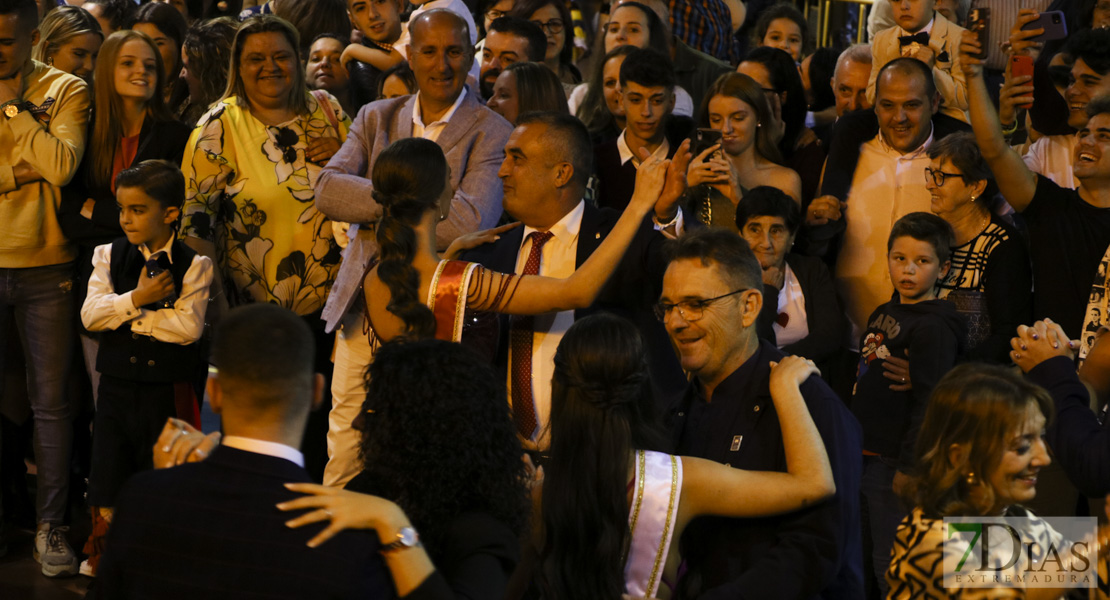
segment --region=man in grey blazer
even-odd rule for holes
[[[377,155],[398,138],[421,137],[435,141],[447,156],[454,193],[449,216],[437,226],[437,242],[442,250],[460,235],[495,226],[502,212],[502,186],[497,174],[512,127],[507,121],[484,106],[477,92],[465,88],[466,78],[474,58],[466,21],[450,11],[435,8],[420,15],[409,25],[412,39],[408,59],[417,80],[418,94],[370,103],[359,112],[343,145],[320,174],[315,191],[317,208],[333,220],[351,223],[354,233],[323,312],[328,332],[340,325],[332,383],[333,407],[329,418],[328,449],[330,459],[323,479],[327,485],[342,485],[358,472],[358,432],[351,429],[351,420],[357,415],[365,395],[362,375],[372,356],[363,324],[364,310],[355,302],[365,270],[378,251],[372,229],[363,226],[380,218],[381,207],[371,199],[371,170]]]

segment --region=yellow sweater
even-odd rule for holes
[[[61,199],[60,188],[71,180],[82,158],[90,105],[88,88],[82,79],[32,60],[24,72],[24,92],[21,99],[34,105],[32,110],[22,110],[12,119],[0,114],[0,268],[26,268],[59,264],[74,260],[76,250],[63,234],[57,220],[56,211]],[[23,160],[42,175],[43,179],[17,187],[12,168]]]

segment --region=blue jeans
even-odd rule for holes
[[[885,577],[885,572],[889,567],[893,545],[897,528],[907,513],[901,501],[893,492],[893,482],[896,469],[896,461],[889,458],[864,455],[863,460],[863,470],[860,487],[861,499],[861,516],[865,553],[870,552],[870,561],[881,598],[886,598],[889,590]]]
[[[72,420],[74,411],[65,392],[65,383],[75,343],[74,331],[75,300],[73,262],[57,265],[17,269],[0,268],[0,337],[11,336],[13,324],[18,335],[26,359],[28,392],[34,419],[34,451],[37,468],[37,499],[38,521],[60,524],[64,521],[68,498],[69,472],[72,444]],[[0,344],[0,369],[5,358]]]

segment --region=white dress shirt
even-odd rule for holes
[[[453,105],[448,110],[440,119],[429,124],[423,122],[420,94],[421,93],[417,92],[412,114],[413,130],[412,137],[417,137],[426,139],[435,142],[460,106],[469,90],[464,86]]]
[[[879,305],[890,301],[894,290],[890,281],[887,259],[887,242],[893,223],[908,213],[921,211],[930,212],[931,196],[925,185],[924,169],[931,163],[925,149],[933,142],[932,132],[922,146],[911,152],[903,154],[884,143],[881,133],[860,146],[860,158],[854,174],[847,204],[843,245],[837,260],[835,281],[846,312],[852,325],[850,348],[858,350],[859,336],[866,326],[866,320]]]
[[[209,258],[196,254],[183,279],[180,293],[172,308],[153,310],[136,307],[132,298],[133,290],[118,295],[113,288],[110,271],[111,243],[95,247],[93,261],[94,269],[89,281],[87,296],[81,308],[82,323],[90,331],[115,330],[128,321],[132,332],[152,337],[162,342],[186,345],[196,342],[203,332],[205,315],[214,273],[213,265]],[[164,251],[173,263],[170,248],[175,238],[171,237],[170,241],[158,251]],[[139,247],[144,259],[149,259],[153,253],[143,245]]]
[[[229,436],[222,437],[221,444],[227,447],[288,460],[300,467],[304,468],[304,457],[300,451],[292,447],[280,443],[238,436]]]
[[[551,396],[551,380],[554,368],[553,359],[559,343],[566,332],[574,322],[574,310],[534,316],[532,362],[533,401],[537,415],[537,440],[546,440],[548,436],[546,429],[549,420]],[[538,274],[547,277],[566,278],[572,275],[576,269],[578,237],[586,203],[581,200],[576,207],[548,230],[554,235],[543,246]],[[530,252],[532,243],[528,235],[538,230],[526,226],[523,233],[523,242],[518,253],[515,272],[523,272]],[[508,379],[511,399],[511,367]],[[510,351],[510,366],[512,360]]]
[[[809,335],[808,320],[805,308],[805,297],[797,277],[790,266],[786,263],[785,268],[783,288],[778,292],[777,313],[789,315],[785,328],[776,321],[773,326],[776,337],[776,344],[779,348],[800,341]]]

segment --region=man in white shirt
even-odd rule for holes
[[[310,409],[321,401],[324,377],[313,372],[315,352],[313,336],[305,323],[291,311],[270,304],[252,304],[232,310],[221,322],[213,339],[211,359],[219,371],[209,377],[207,390],[214,411],[221,415],[225,438],[205,461],[135,475],[122,490],[98,573],[98,589],[107,596],[166,597],[256,596],[393,598],[391,581],[379,552],[381,547],[375,533],[347,530],[316,549],[306,545],[324,526],[291,529],[284,523],[295,515],[279,512],[274,505],[300,496],[284,487],[287,482],[310,482],[299,448]],[[172,593],[166,591],[166,581],[173,581]]]
[[[466,77],[474,58],[465,21],[453,12],[437,9],[424,12],[410,22],[413,51],[408,58],[417,82],[417,94],[371,103],[355,117],[346,142],[320,173],[315,190],[317,208],[331,219],[361,225],[379,220],[382,208],[372,199],[371,169],[378,155],[394,141],[407,137],[422,137],[436,142],[443,150],[450,168],[450,183],[454,191],[448,218],[437,225],[437,244],[444,250],[457,236],[496,226],[501,214],[501,186],[496,174],[512,125],[484,105],[476,91],[466,88]],[[363,374],[372,357],[364,323],[364,313],[358,301],[363,274],[378,251],[372,227],[352,226],[351,240],[322,314],[329,332],[340,325],[331,390],[333,398],[328,437],[329,462],[323,479],[326,485],[342,486],[361,469],[358,457],[359,433],[350,427],[365,398]]]
[[[462,257],[501,272],[530,273],[554,277],[568,277],[599,246],[620,215],[616,211],[596,208],[582,200],[593,162],[589,133],[581,122],[569,115],[542,113],[524,117],[506,144],[506,157],[499,172],[503,182],[505,211],[525,225],[502,234],[496,242],[473,249]],[[554,353],[563,335],[574,321],[598,309],[619,311],[639,326],[649,350],[649,359],[660,386],[680,389],[686,384],[661,324],[652,316],[651,305],[658,299],[664,264],[660,251],[664,236],[647,220],[593,308],[504,321],[498,363],[505,366],[514,413],[529,412],[535,416],[518,432],[524,440],[543,448],[549,413]],[[660,223],[677,220],[677,214],[662,199],[653,218]],[[538,265],[531,260],[536,244]]]

